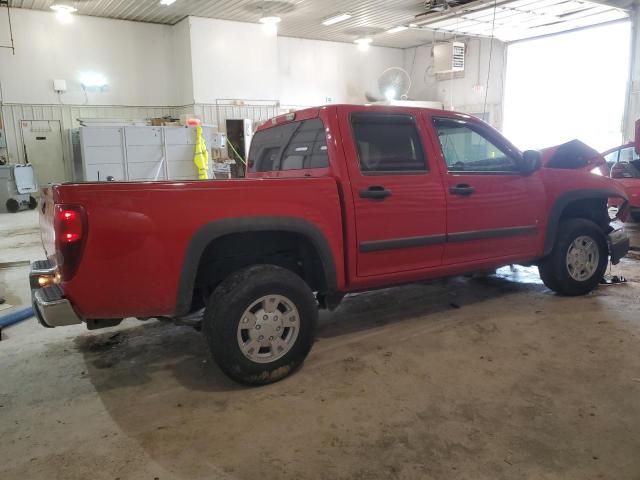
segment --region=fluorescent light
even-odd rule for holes
[[[160,0],[160,5],[167,6],[169,6],[173,4],[177,0]]]
[[[259,23],[266,24],[276,24],[280,22],[281,18],[277,16],[264,16],[259,19]]]
[[[77,10],[76,8],[70,5],[62,3],[57,3],[55,4],[50,6],[50,9],[56,12],[57,13],[63,13],[70,14],[76,12]]]
[[[344,12],[346,13],[338,13],[329,17],[325,18],[322,22],[323,25],[328,26],[341,22],[348,19],[352,17],[353,16],[349,13]]]
[[[354,39],[354,43],[356,43],[360,51],[367,51],[369,48],[370,44],[373,40],[372,38],[368,37],[362,37],[355,40]]]
[[[69,4],[61,3],[56,3],[52,5],[51,4],[50,9],[54,11],[59,22],[63,24],[68,24],[72,23],[74,19],[72,14],[78,10]]]
[[[278,30],[278,24],[281,20],[281,18],[277,16],[264,16],[259,19],[259,21],[262,25],[262,28],[265,33],[269,35],[276,35]]]
[[[104,75],[94,72],[86,72],[80,75],[80,81],[81,85],[85,88],[103,88],[107,86],[108,82]]]
[[[401,25],[389,29],[388,28],[387,33],[391,34],[400,32],[408,29],[408,27],[403,25]]]

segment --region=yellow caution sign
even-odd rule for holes
[[[198,170],[198,178],[202,180],[209,179],[208,171],[209,161],[209,156],[206,143],[204,138],[202,135],[202,127],[198,126],[196,129],[196,142],[195,147],[194,162]]]

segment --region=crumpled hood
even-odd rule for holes
[[[541,150],[542,156],[542,166],[546,168],[571,169],[580,169],[587,168],[590,170],[605,164],[604,158],[599,152],[578,140],[572,140],[563,144]]]

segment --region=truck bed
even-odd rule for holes
[[[319,178],[253,179],[220,181],[89,183],[53,185],[42,190],[41,225],[44,247],[49,259],[55,262],[53,223],[53,204],[80,204],[86,209],[88,230],[79,268],[71,280],[62,284],[65,295],[72,303],[81,317],[102,318],[169,316],[176,314],[178,287],[188,247],[198,232],[213,222],[229,219],[243,219],[250,223],[253,217],[269,217],[299,219],[311,223],[324,234],[336,259],[338,279],[343,277],[343,251],[341,207],[336,180],[330,177]]]

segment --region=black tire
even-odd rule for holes
[[[575,296],[587,294],[597,287],[606,270],[608,262],[608,248],[605,236],[601,229],[594,222],[584,219],[568,219],[560,224],[552,253],[538,265],[540,276],[546,286],[560,295]],[[580,236],[585,236],[594,240],[598,248],[599,257],[597,266],[593,274],[588,278],[582,281],[578,281],[570,275],[567,265],[567,253],[572,242]]]
[[[11,198],[6,201],[6,208],[9,213],[15,213],[19,211],[20,205],[18,201],[12,198]]]
[[[32,210],[36,209],[38,205],[38,201],[34,197],[30,196],[28,206],[30,210]]]
[[[251,385],[262,385],[279,381],[295,371],[303,363],[311,348],[314,340],[318,314],[317,302],[313,293],[303,279],[291,271],[272,265],[256,265],[234,272],[218,286],[208,299],[203,320],[203,332],[214,359],[226,375],[238,382]],[[238,339],[238,326],[246,309],[259,299],[269,295],[282,295],[291,301],[299,312],[299,332],[289,351],[281,357],[269,363],[260,363],[250,360],[241,350]]]

